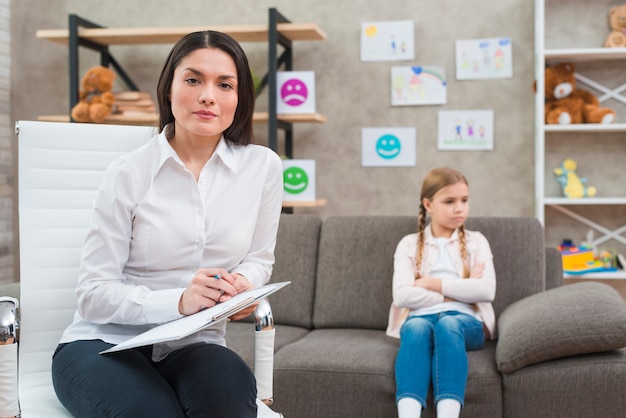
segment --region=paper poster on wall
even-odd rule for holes
[[[391,104],[395,106],[445,104],[447,100],[447,91],[445,75],[445,71],[443,67],[426,66],[400,66],[391,68]]]
[[[489,39],[456,40],[456,75],[458,80],[489,79],[510,78],[513,76],[512,71],[512,47],[510,38],[493,38]]]
[[[467,110],[463,111],[438,111],[438,150],[493,150],[494,140],[494,129],[493,116],[494,114],[492,110]]]
[[[277,113],[282,114],[306,114],[315,113],[315,73],[312,71],[279,71],[277,74]]]
[[[283,182],[284,186],[283,201],[313,201],[316,197],[316,180],[315,160],[304,160],[291,159],[287,160],[283,160]]]
[[[416,129],[411,127],[378,127],[374,128],[362,128],[362,166],[367,167],[404,167],[415,166],[416,162]]]
[[[414,25],[413,21],[407,20],[405,21],[365,22],[362,23],[361,34],[361,61],[393,61],[410,60],[414,59]]]

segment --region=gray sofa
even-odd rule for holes
[[[274,409],[289,418],[361,418],[366,417],[387,418],[396,417],[394,363],[399,341],[385,335],[390,300],[394,249],[400,238],[416,229],[416,218],[408,216],[358,216],[332,217],[323,221],[316,216],[287,214],[281,217],[272,282],[291,281],[291,285],[270,297],[276,328],[274,367]],[[499,340],[488,342],[482,350],[469,353],[469,375],[463,417],[577,417],[626,417],[626,348],[626,318],[626,305],[617,292],[607,285],[588,283],[563,286],[560,256],[557,250],[544,247],[542,226],[533,218],[472,218],[467,221],[467,228],[481,231],[491,243],[498,284],[494,305],[498,320]],[[227,333],[228,344],[252,366],[254,337],[249,323],[229,322]],[[0,294],[18,296],[16,287],[0,287]],[[430,398],[424,417],[436,417]]]
[[[322,221],[314,215],[282,215],[272,281],[292,281],[291,285],[270,297],[276,328],[274,368],[274,409],[289,418],[361,418],[366,417],[387,418],[396,417],[394,363],[399,341],[385,335],[390,300],[394,250],[400,238],[416,230],[416,218],[408,216],[358,216],[332,217]],[[613,349],[626,346],[626,305],[617,292],[607,285],[592,283],[562,286],[561,258],[558,250],[544,247],[542,226],[535,218],[474,218],[467,221],[467,228],[482,232],[491,243],[498,284],[494,306],[499,322],[500,340],[488,342],[482,350],[469,353],[469,375],[463,417],[626,417],[626,349]],[[249,362],[253,362],[252,339],[249,324],[230,323],[227,333],[228,343]],[[431,398],[424,417],[436,417]]]

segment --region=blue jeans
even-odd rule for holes
[[[463,405],[468,371],[467,351],[480,349],[484,344],[484,334],[482,323],[470,315],[452,311],[435,314],[409,317],[402,326],[400,332],[400,346],[395,364],[396,384],[396,401],[408,397],[415,399],[425,408],[429,385],[432,381],[435,404],[442,399],[454,399]]]
[[[199,343],[189,345],[171,353],[164,359],[158,362],[151,361],[151,346],[104,355],[97,353],[112,346],[100,340],[88,340],[59,345],[53,357],[52,375],[55,392],[63,405],[76,417],[103,418],[203,417],[256,418],[256,383],[252,371],[236,353],[220,345]]]

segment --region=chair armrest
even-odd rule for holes
[[[13,417],[19,415],[17,366],[18,360],[17,345],[18,314],[17,316],[18,300],[10,297],[0,297],[0,417]]]
[[[267,298],[262,298],[254,312],[255,326],[255,344],[254,367],[254,373],[257,383],[257,395],[260,400],[267,405],[273,404],[273,371],[275,331],[272,311],[271,306]]]

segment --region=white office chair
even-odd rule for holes
[[[6,297],[0,299],[0,417],[17,416],[24,418],[61,418],[71,417],[58,400],[53,389],[51,377],[51,357],[66,326],[71,323],[76,306],[75,283],[78,276],[80,249],[88,228],[92,204],[104,170],[113,159],[145,143],[155,132],[154,128],[144,127],[20,121],[15,125],[18,136],[19,228],[20,244],[20,289],[19,312],[16,308],[19,301]],[[258,418],[283,417],[269,408],[272,397],[274,327],[269,304],[265,298],[255,313],[255,374],[258,392]],[[19,344],[15,341],[17,311],[19,314]]]

